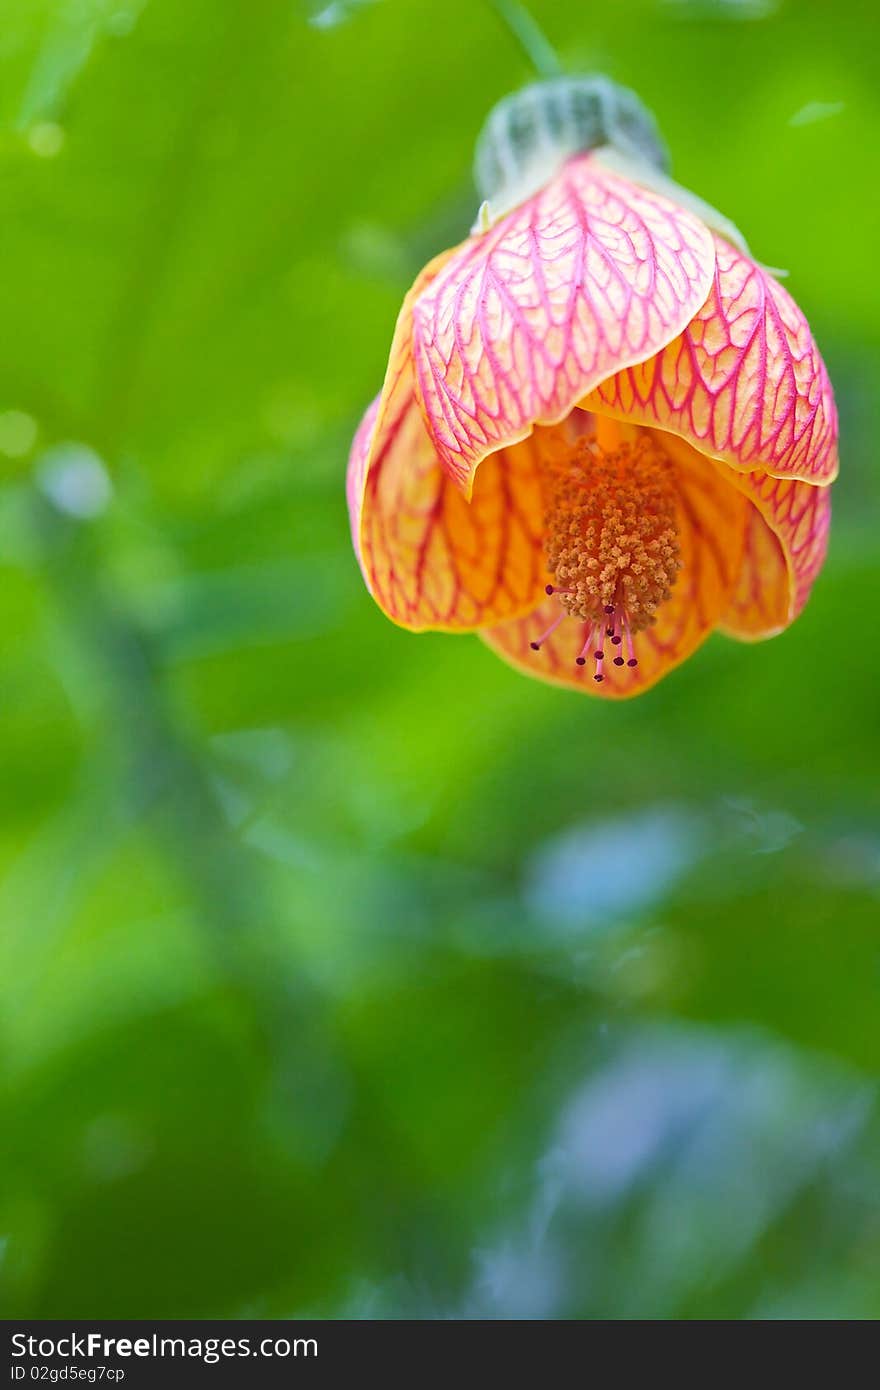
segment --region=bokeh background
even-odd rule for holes
[[[803,618],[778,641],[750,648],[718,637],[646,698],[618,707],[526,681],[469,637],[411,636],[389,625],[366,595],[350,551],[342,485],[349,438],[380,381],[399,301],[423,261],[467,231],[476,209],[469,171],[474,139],[489,104],[532,74],[489,3],[386,0],[4,0],[0,7],[0,221],[3,245],[0,392],[0,1068],[0,1272],[6,1316],[864,1317],[880,1315],[880,473],[876,461],[880,359],[877,16],[859,0],[532,4],[568,70],[602,70],[641,92],[670,142],[676,177],[738,222],[760,260],[784,268],[824,350],[842,409],[842,459],[830,558]]]

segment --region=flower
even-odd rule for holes
[[[478,147],[477,177],[488,197],[472,236],[427,265],[406,297],[395,330],[384,386],[358,428],[349,458],[348,495],[354,545],[369,592],[392,621],[412,630],[477,631],[495,652],[530,675],[611,697],[640,694],[683,660],[716,628],[747,642],[778,634],[798,616],[824,560],[830,516],[829,485],[837,473],[837,420],[830,382],[805,318],[783,287],[748,255],[731,225],[665,176],[657,131],[635,97],[600,78],[544,82],[500,103]]]

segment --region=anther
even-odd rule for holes
[[[587,627],[587,634],[581,650],[575,660],[577,665],[581,666],[586,665],[587,655],[594,639],[594,635],[593,626]]]
[[[540,637],[529,644],[532,650],[539,651],[542,645],[569,615],[567,611],[563,610],[546,631]]]
[[[628,620],[624,615],[624,629],[626,638],[627,664],[628,668],[634,668],[639,664],[634,653],[633,638],[631,628]]]

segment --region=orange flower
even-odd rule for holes
[[[798,616],[825,557],[830,511],[828,485],[836,475],[837,421],[830,383],[806,321],[786,291],[736,243],[736,229],[665,178],[654,126],[632,96],[598,79],[557,79],[508,98],[491,118],[478,151],[478,174],[490,198],[470,239],[428,264],[405,299],[398,319],[383,390],[366,413],[352,445],[347,486],[354,544],[369,591],[388,616],[410,630],[477,631],[497,653],[529,674],[615,698],[641,693],[694,651],[715,627],[744,641],[773,636]]]

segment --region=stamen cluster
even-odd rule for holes
[[[633,634],[655,623],[657,608],[669,598],[681,565],[674,477],[670,460],[647,435],[642,435],[607,452],[594,439],[581,438],[565,460],[556,460],[549,466],[546,485],[545,548],[548,567],[554,578],[553,592],[571,615],[591,623],[601,622],[603,614],[615,611],[623,615]]]

